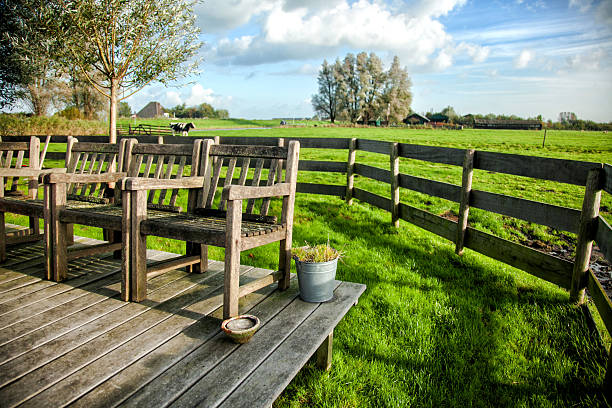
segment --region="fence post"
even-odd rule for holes
[[[589,267],[593,241],[595,237],[597,224],[594,222],[599,215],[599,211],[601,196],[601,169],[594,169],[588,172],[587,178],[578,234],[573,272],[570,293],[570,301],[579,304],[583,304],[586,285],[587,274]]]
[[[391,182],[391,205],[392,225],[397,228],[399,227],[399,204],[400,200],[399,179],[399,143],[392,143],[391,146],[390,158]]]
[[[469,203],[472,185],[475,150],[473,149],[466,150],[463,164],[462,183],[460,202],[457,225],[457,232],[456,247],[455,251],[457,255],[462,255],[464,246],[465,233],[467,228],[469,212]]]
[[[346,204],[351,205],[353,200],[354,178],[354,170],[356,154],[357,142],[357,138],[352,138],[349,142],[349,148],[347,166],[347,183],[345,196]]]

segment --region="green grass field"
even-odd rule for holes
[[[600,391],[608,355],[600,340],[590,335],[580,310],[570,305],[568,293],[554,285],[469,250],[461,257],[455,256],[453,243],[402,221],[398,230],[390,226],[390,214],[357,201],[350,207],[338,198],[297,194],[293,244],[330,242],[347,253],[338,270],[338,279],[364,283],[368,287],[357,306],[352,309],[336,329],[332,371],[322,372],[309,363],[291,383],[274,406],[291,407],[520,406],[580,406],[586,407],[607,406]],[[233,131],[197,131],[192,135],[302,137],[351,137],[483,150],[599,162],[612,162],[612,136],[602,133],[548,132],[545,147],[541,148],[543,132],[513,131],[377,129],[310,126],[304,127]],[[580,209],[584,188],[478,171],[474,175],[474,188]],[[472,226],[518,242],[534,237],[550,242],[571,242],[576,237],[482,211],[470,211]],[[461,185],[461,168],[402,159],[401,172]],[[457,211],[457,204],[404,190],[400,201],[438,214]],[[276,267],[277,245],[243,252],[241,262],[271,269]],[[346,151],[301,150],[302,159],[346,161]],[[300,172],[300,181],[345,184],[345,175]],[[357,177],[356,186],[389,197],[389,185]],[[388,169],[387,156],[358,152],[356,161]],[[182,244],[150,239],[149,247],[182,252]],[[612,202],[604,192],[602,211],[609,220]],[[79,228],[77,234],[100,237],[98,230]],[[222,260],[222,250],[213,249],[210,256]],[[7,220],[25,222],[25,218]]]

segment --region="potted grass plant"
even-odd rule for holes
[[[294,249],[292,255],[295,261],[297,271],[300,296],[304,301],[311,302],[322,302],[330,300],[333,296],[334,283],[337,267],[338,259],[342,257],[342,252],[330,246],[328,240],[327,244],[321,244],[313,246],[307,245],[300,247]]]

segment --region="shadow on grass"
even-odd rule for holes
[[[589,333],[580,310],[570,305],[567,293],[551,284],[469,251],[462,257],[455,256],[453,244],[406,223],[397,230],[389,225],[389,215],[360,204],[349,207],[337,199],[324,200],[305,198],[297,202],[294,242],[323,242],[329,237],[331,245],[345,249],[347,254],[338,271],[338,279],[364,283],[369,287],[359,303],[336,329],[334,367],[331,372],[322,374],[311,366],[301,372],[276,405],[341,406],[570,406],[606,406],[600,391],[608,354]]]

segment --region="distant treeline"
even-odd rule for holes
[[[424,115],[432,121],[448,122],[473,128],[475,119],[498,120],[534,120],[541,121],[545,128],[560,130],[611,131],[612,129],[612,122],[606,123],[599,123],[589,120],[578,119],[577,115],[572,112],[564,112],[559,115],[558,121],[554,122],[552,120],[544,121],[541,115],[525,118],[515,115],[494,114],[490,113],[485,115],[481,114],[471,114],[461,115],[457,114],[452,106],[448,106],[439,112],[428,112]]]
[[[177,118],[204,118],[225,119],[229,119],[229,114],[228,110],[222,109],[214,109],[211,105],[207,103],[203,103],[199,105],[195,106],[187,107],[185,103],[166,110],[172,115]]]

